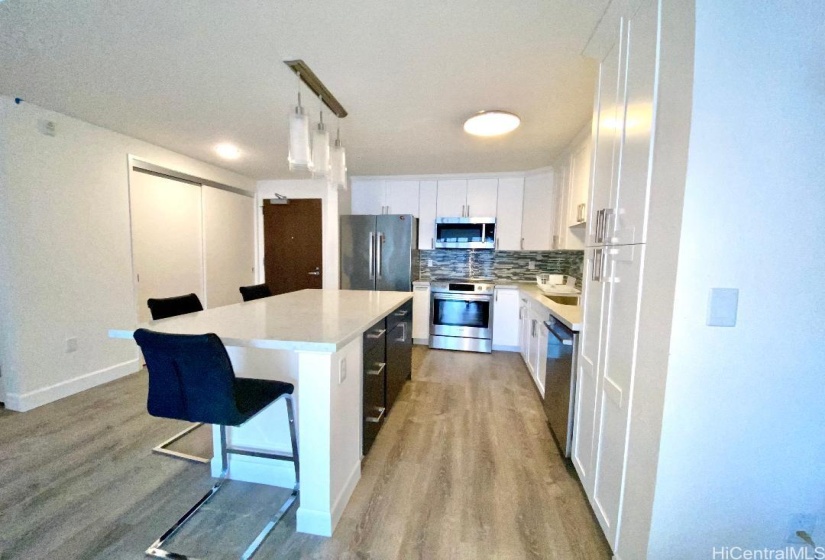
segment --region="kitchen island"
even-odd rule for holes
[[[363,332],[412,299],[412,293],[338,290],[303,290],[147,323],[140,327],[162,332],[181,334],[216,333],[225,344],[237,376],[284,381],[295,384],[301,481],[300,506],[297,511],[297,531],[326,536],[331,535],[360,477],[362,437]],[[240,427],[228,429],[229,446],[258,451],[289,453],[290,443],[285,404],[279,400]],[[295,482],[291,463],[243,455],[229,455],[229,478],[292,489]],[[108,332],[111,338],[133,339],[134,329],[113,329]],[[215,477],[219,470],[218,459],[212,459],[212,472]],[[218,430],[214,427],[213,432],[217,447]]]

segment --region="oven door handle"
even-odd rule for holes
[[[468,292],[467,294],[449,293],[433,293],[432,296],[433,300],[463,301],[485,301],[492,302],[492,294],[486,295],[477,295]]]

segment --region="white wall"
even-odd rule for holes
[[[322,288],[327,289],[339,289],[339,194],[337,189],[330,189],[325,179],[297,180],[274,180],[258,181],[257,186],[257,244],[258,282],[264,282],[263,249],[263,224],[261,207],[265,199],[274,198],[276,193],[295,199],[322,199],[322,233],[323,241]]]
[[[818,0],[760,3],[741,0],[696,2],[696,46],[692,123],[661,446],[648,558],[654,559],[711,558],[713,547],[730,546],[784,548],[794,514],[818,514],[816,544],[825,545],[825,294],[825,128],[822,123],[825,106],[825,5]],[[713,286],[740,289],[738,322],[735,328],[705,327],[708,293]]]
[[[156,164],[251,191],[256,187],[253,180],[79,120],[0,96],[0,264],[0,359],[8,409],[25,410],[137,370],[135,345],[108,339],[106,329],[136,324],[131,259],[127,159],[129,154]],[[54,138],[40,134],[36,126],[42,118],[56,122],[57,134]],[[78,351],[65,353],[67,337],[78,337]]]

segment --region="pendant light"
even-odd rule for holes
[[[298,73],[298,103],[289,117],[289,152],[288,159],[290,171],[311,169],[310,148],[309,142],[310,138],[309,133],[309,118],[301,104],[300,81],[300,73]]]
[[[340,140],[340,118],[337,123],[336,138],[330,154],[330,187],[345,190],[347,189],[346,169],[345,150]]]
[[[321,102],[320,115],[318,124],[312,135],[311,152],[311,169],[313,177],[327,177],[329,173],[330,157],[329,134],[323,121],[323,99],[319,96]]]

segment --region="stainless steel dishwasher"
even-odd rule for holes
[[[575,370],[577,343],[578,335],[552,316],[549,321],[543,322],[548,331],[545,390],[544,397],[544,409],[553,436],[560,450],[565,457],[569,457],[571,452],[573,431],[572,427],[575,386]]]

